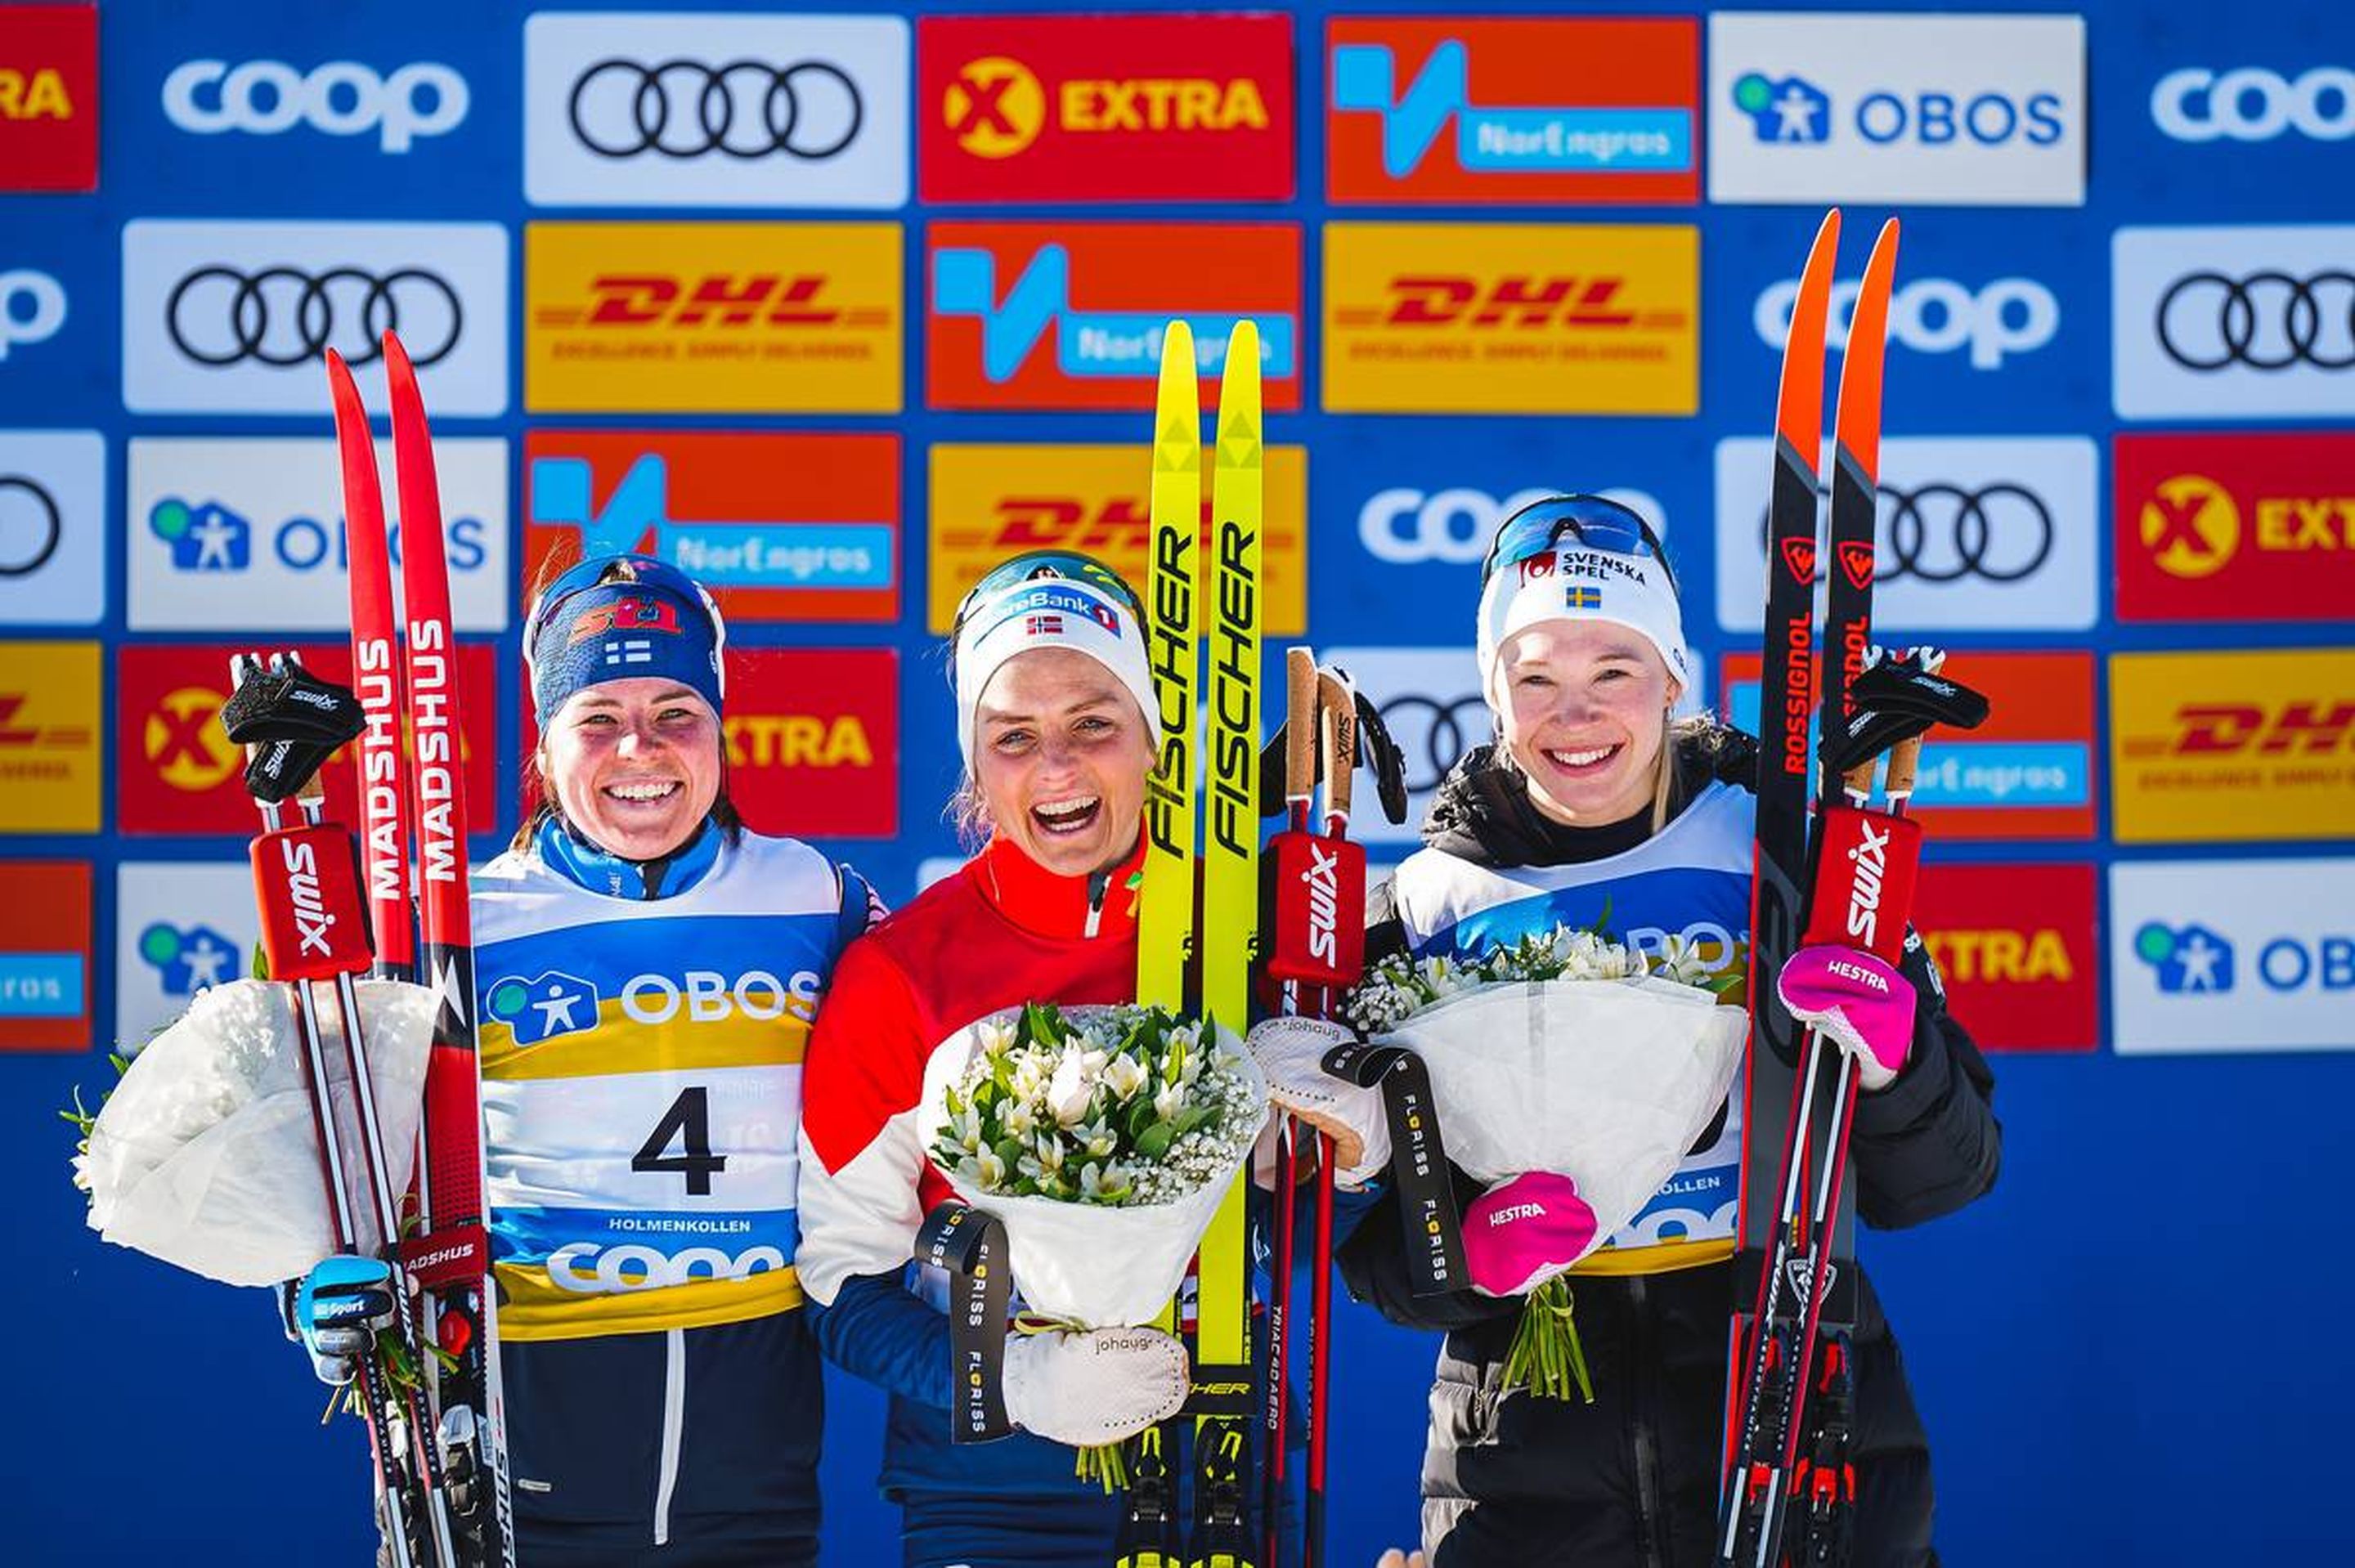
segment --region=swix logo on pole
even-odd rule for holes
[[[1398,202],[1690,203],[1698,199],[1699,28],[1691,19],[1488,18],[1341,18],[1328,24],[1329,80],[1327,193],[1335,203]]]
[[[1202,380],[1216,383],[1235,323],[1247,318],[1257,324],[1267,407],[1297,408],[1301,267],[1299,228],[1284,224],[934,224],[931,226],[927,402],[934,408],[1144,408],[1151,406],[1164,325],[1174,317],[1190,323]]]
[[[642,430],[534,431],[526,436],[527,516],[525,581],[536,581],[549,558],[637,551],[672,563],[709,588],[730,622],[894,620],[899,609],[900,440],[896,435]]]
[[[1288,201],[1295,194],[1293,23],[1283,15],[1183,16],[1101,16],[1075,30],[1066,18],[1041,16],[924,17],[918,22],[917,101],[929,109],[920,127],[920,195],[927,202],[1138,200]]]
[[[1142,472],[1130,448],[1114,445],[969,445],[947,443],[930,448],[928,624],[932,631],[945,633],[963,596],[986,570],[1017,553],[1036,548],[1066,548],[1095,556],[1140,589],[1146,580],[1149,511]],[[1272,636],[1298,636],[1305,626],[1306,451],[1300,446],[1270,444],[1263,448],[1266,524],[1262,535],[1263,633]],[[1205,499],[1203,542],[1212,543],[1210,509]]]
[[[371,960],[350,835],[341,825],[325,824],[269,832],[253,841],[250,855],[262,927],[261,939],[272,980],[287,980],[365,971]]]
[[[1905,924],[1911,911],[1921,832],[1918,820],[1841,806],[1823,813],[1822,850],[1805,939],[1862,948],[1894,962],[1901,953]]]

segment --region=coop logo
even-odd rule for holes
[[[421,140],[446,134],[464,122],[472,101],[465,78],[450,66],[432,61],[401,65],[386,77],[358,61],[330,61],[306,71],[279,60],[255,60],[233,64],[220,59],[194,59],[177,66],[165,78],[161,94],[165,114],[176,127],[195,134],[212,135],[235,131],[258,135],[278,135],[302,123],[332,137],[374,136],[384,154],[406,154]]]
[[[437,415],[494,416],[506,411],[506,232],[503,225],[464,223],[325,223],[137,219],[123,227],[123,365],[125,403],[135,412],[315,413],[318,354],[332,345],[357,366],[373,361],[383,332],[397,329],[420,370],[425,399]]]
[[[2168,72],[2155,84],[2150,101],[2152,119],[2162,133],[2179,142],[2202,143],[2219,141],[2267,142],[2293,132],[2318,142],[2343,142],[2355,137],[2355,68],[2319,64],[2291,79],[2264,67],[2243,67],[2220,71],[2205,68],[2187,68]]]
[[[1506,173],[1606,170],[1686,171],[1693,168],[1693,114],[1690,108],[1498,107],[1474,104],[1470,84],[1470,49],[1461,38],[1448,38],[1433,48],[1401,92],[1398,85],[1398,58],[1393,48],[1383,44],[1342,44],[1331,54],[1335,111],[1373,114],[1380,120],[1382,171],[1394,181],[1412,175],[1453,122],[1455,160],[1465,171]]]
[[[137,938],[137,951],[143,960],[155,971],[161,991],[168,996],[187,997],[203,989],[238,979],[244,971],[239,948],[230,938],[201,923],[180,926],[159,920],[143,929]]]
[[[1498,496],[1476,488],[1453,487],[1430,492],[1400,486],[1377,492],[1359,509],[1359,540],[1369,555],[1387,564],[1407,566],[1432,563],[1467,565],[1483,560],[1502,522],[1526,506],[1561,493],[1551,488],[1530,488]],[[1599,493],[1658,523],[1665,514],[1657,499],[1643,492],[1619,488]],[[1550,569],[1552,557],[1543,557]]]
[[[1242,315],[1195,312],[1185,308],[1140,312],[1088,310],[1071,303],[1071,252],[1061,243],[1041,245],[1000,299],[996,286],[996,255],[988,249],[943,249],[934,252],[932,309],[939,317],[972,317],[981,323],[983,375],[994,384],[1011,381],[1042,339],[1053,334],[1055,370],[1070,377],[1151,380],[1157,373],[1164,327],[1172,315],[1186,318],[1193,331],[1196,357],[1205,377],[1222,374],[1229,343]],[[1263,376],[1281,379],[1295,375],[1293,322],[1284,316],[1259,321]]]
[[[2061,309],[2051,291],[2031,278],[1998,277],[1976,289],[1948,278],[1916,279],[1896,289],[1890,301],[1888,328],[1891,340],[1920,354],[1943,355],[1965,349],[1974,370],[2000,369],[2008,357],[2041,349],[2051,341],[2061,323]],[[1760,294],[1753,309],[1753,323],[1761,343],[1779,352],[1785,344],[1798,290],[1796,279],[1774,283]],[[1831,347],[1845,349],[1860,284],[1844,280],[1834,286],[1827,336]]]
[[[1714,201],[2083,205],[2085,173],[2084,26],[2080,16],[1865,16],[1719,12],[1709,18],[1710,100],[1740,118],[1710,139],[1710,195]]]
[[[665,14],[650,9],[633,13],[538,11],[524,22],[522,122],[525,194],[535,206],[616,207],[897,207],[907,200],[911,127],[909,25],[900,17],[773,14]]]
[[[668,1253],[640,1242],[607,1246],[588,1241],[565,1244],[549,1254],[545,1267],[549,1283],[569,1293],[589,1295],[624,1293],[718,1279],[741,1280],[788,1266],[781,1247],[764,1243],[734,1254],[714,1246],[690,1247]]]
[[[2277,416],[2343,419],[2355,388],[2355,225],[2120,228],[2112,238],[2113,402],[2123,418],[2182,417],[2208,420]]]
[[[0,191],[90,191],[97,183],[99,100],[96,5],[0,5]]]
[[[45,272],[22,268],[0,270],[0,366],[7,362],[13,350],[43,343],[54,336],[68,320],[68,294],[56,278]]]
[[[489,1017],[508,1026],[517,1045],[537,1044],[559,1036],[593,1031],[601,1021],[601,996],[590,981],[558,969],[529,977],[506,976],[494,982],[485,992],[485,1012]]]
[[[527,334],[527,407],[562,409],[895,411],[899,394],[898,231],[893,226],[753,224],[623,225],[542,223],[527,230],[527,292],[535,302]]]

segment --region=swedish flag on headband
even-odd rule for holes
[[[1583,585],[1571,585],[1565,588],[1565,607],[1573,609],[1597,610],[1602,608],[1602,594],[1598,588]]]

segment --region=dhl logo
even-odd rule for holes
[[[1688,318],[1682,311],[1636,311],[1617,301],[1628,281],[1623,274],[1590,277],[1507,274],[1490,281],[1465,275],[1401,274],[1389,280],[1382,304],[1336,307],[1336,324],[1344,327],[1457,327],[1531,330],[1551,327],[1614,329],[1681,327]]]
[[[55,68],[40,67],[28,73],[11,68],[0,68],[0,120],[23,121],[44,119],[69,121],[77,113],[63,79]]]
[[[691,281],[677,275],[603,273],[591,279],[589,304],[540,306],[535,312],[536,323],[546,328],[736,327],[882,329],[890,324],[890,312],[875,307],[839,309],[824,302],[831,279],[827,274],[707,274]]]
[[[1026,495],[1016,493],[998,497],[986,522],[976,526],[944,526],[938,536],[944,549],[974,553],[978,560],[992,561],[1031,549],[1067,548],[1102,556],[1114,568],[1141,582],[1145,571],[1150,524],[1148,501],[1143,495],[1114,495],[1099,499],[1051,494]],[[1266,535],[1268,548],[1288,549],[1296,546],[1297,530],[1271,526]],[[1202,535],[1206,546],[1212,535],[1209,509],[1206,502]]]
[[[752,768],[868,768],[875,764],[874,749],[865,725],[854,715],[822,716],[809,715],[756,714],[729,716],[723,723],[730,765]]]
[[[0,779],[27,784],[36,781],[66,782],[73,779],[72,754],[91,755],[95,733],[90,726],[33,724],[19,717],[29,698],[28,694],[0,692]]]
[[[2176,577],[2209,577],[2232,561],[2245,540],[2261,553],[2355,552],[2355,496],[2258,496],[2251,506],[2246,527],[2240,504],[2226,486],[2203,475],[2181,473],[2158,483],[2142,508],[2138,521],[2140,540],[2160,567]]]
[[[1072,134],[1194,132],[1269,129],[1271,117],[1258,82],[1251,78],[1073,78],[1058,83],[1052,95],[1053,124],[1058,131]],[[943,121],[962,149],[978,157],[999,159],[1016,155],[1033,145],[1049,122],[1050,98],[1038,75],[1020,60],[996,55],[967,62],[942,97]]]
[[[2073,984],[2077,972],[2064,938],[2051,927],[2029,930],[2014,928],[1954,929],[1921,933],[1934,960],[1947,979],[1957,983]]]
[[[2274,706],[2250,703],[2182,703],[2173,714],[2175,730],[2170,736],[2126,737],[2122,746],[2128,758],[2322,756],[2349,748],[2355,736],[2355,700],[2289,700]]]

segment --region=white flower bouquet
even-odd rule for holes
[[[1597,1220],[1589,1253],[1633,1219],[1659,1189],[1722,1105],[1741,1060],[1747,1021],[1738,998],[1746,968],[1736,951],[1713,969],[1695,947],[1674,936],[1655,957],[1610,940],[1597,928],[1556,927],[1468,958],[1391,959],[1375,966],[1345,1002],[1347,1016],[1369,1036],[1411,1047],[1425,1062],[1450,1160],[1489,1184],[1532,1171],[1569,1176]],[[1534,1284],[1507,1380],[1566,1398],[1570,1373],[1586,1384],[1568,1319],[1567,1271],[1573,1258]]]
[[[1130,1005],[1061,1008],[1036,1002],[968,1025],[928,1063],[916,1129],[930,1159],[965,1202],[994,1216],[1005,1226],[1012,1279],[1032,1312],[1060,1325],[1092,1330],[1148,1324],[1178,1289],[1189,1261],[1266,1120],[1265,1079],[1233,1033],[1156,1008]],[[1082,1456],[1083,1474],[1117,1455]]]
[[[336,1249],[311,1105],[294,1038],[292,995],[285,985],[245,979],[201,991],[184,1015],[143,1047],[87,1129],[86,1148],[74,1160],[75,1180],[90,1195],[89,1224],[109,1240],[229,1285],[272,1285],[302,1275]],[[405,1190],[417,1138],[434,1007],[432,993],[414,985],[363,980],[357,987],[376,1099],[395,1187]],[[359,1148],[351,1090],[335,1007],[321,1009],[332,1095],[352,1150]],[[375,1251],[374,1210],[357,1156],[346,1174],[361,1250]]]

